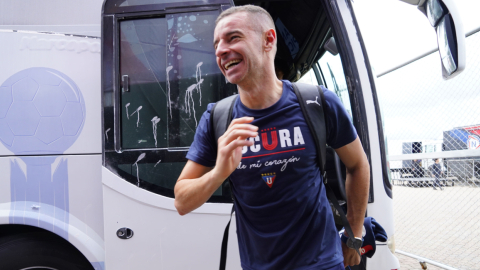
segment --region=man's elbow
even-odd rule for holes
[[[188,213],[190,212],[185,210],[185,205],[183,202],[182,197],[180,190],[178,190],[177,185],[176,185],[174,189],[174,197],[175,197],[174,201],[174,205],[179,215],[183,216]],[[178,185],[178,182],[177,183]]]
[[[179,201],[180,200],[176,199],[175,198],[174,205],[179,215],[183,216],[189,213],[189,211],[186,211],[184,207]]]

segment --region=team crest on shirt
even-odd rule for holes
[[[267,174],[262,174],[262,178],[269,187],[271,188],[275,180],[276,176],[276,174],[274,173],[265,173]]]

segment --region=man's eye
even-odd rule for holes
[[[231,39],[232,40],[239,38],[239,36],[232,36]]]

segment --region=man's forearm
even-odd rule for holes
[[[175,206],[179,214],[182,215],[189,213],[202,205],[207,201],[223,182],[223,180],[216,178],[212,171],[210,171],[198,178],[192,179],[185,179],[179,180],[176,184],[174,189],[175,197]]]
[[[362,237],[362,231],[364,219],[368,202],[369,187],[370,181],[370,170],[368,162],[365,161],[353,170],[347,170],[346,186],[347,206],[347,218],[349,222],[355,237]]]

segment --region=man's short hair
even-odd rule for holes
[[[252,15],[252,18],[259,18],[256,16],[260,16],[264,19],[266,19],[266,22],[270,25],[266,26],[275,30],[275,25],[273,20],[270,14],[264,9],[258,6],[250,5],[245,5],[241,6],[238,6],[232,7],[222,12],[218,17],[215,22],[216,26],[220,20],[224,19],[224,18],[236,13],[243,12],[247,13],[248,15]]]

